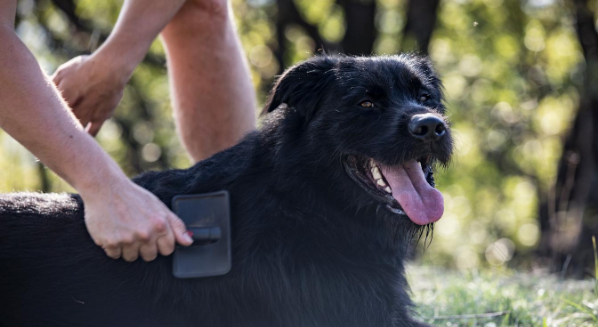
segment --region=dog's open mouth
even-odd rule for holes
[[[432,223],[440,219],[444,210],[444,203],[442,194],[434,186],[433,174],[429,157],[418,160],[411,160],[401,165],[386,166],[370,158],[351,155],[345,157],[344,162],[345,168],[350,177],[367,192],[377,200],[385,204],[388,210],[399,215],[405,215],[416,224],[421,225]]]

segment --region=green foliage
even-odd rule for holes
[[[540,7],[507,0],[454,1],[441,2],[438,24],[430,48],[430,55],[444,79],[451,121],[456,136],[457,154],[450,168],[438,174],[438,185],[445,195],[446,215],[435,227],[435,240],[424,257],[429,263],[454,265],[463,270],[487,264],[504,265],[513,259],[521,263],[531,257],[540,237],[537,215],[540,202],[549,191],[556,175],[556,165],[562,149],[561,139],[569,126],[577,105],[578,94],[574,86],[580,82],[580,65],[582,58],[575,34],[569,9],[559,2]]]
[[[561,140],[570,123],[578,101],[576,87],[583,72],[582,57],[575,35],[570,7],[559,1],[481,0],[441,1],[429,53],[444,81],[451,122],[456,140],[456,155],[449,168],[438,172],[437,183],[445,196],[446,215],[435,227],[434,241],[422,256],[423,261],[437,265],[451,266],[466,271],[482,266],[503,266],[512,262],[529,264],[540,235],[537,217],[539,203],[549,194],[562,146]],[[113,119],[108,122],[98,136],[98,141],[130,176],[145,170],[188,166],[190,162],[177,139],[171,114],[163,48],[157,40],[152,46],[147,59],[138,67]],[[102,1],[78,0],[76,11],[92,28],[91,33],[74,32],[66,17],[47,0],[43,0],[30,7],[29,1],[20,1],[18,32],[48,73],[75,55],[88,52],[97,47],[99,36],[107,34],[116,20],[122,1]],[[237,25],[259,98],[263,102],[276,74],[283,68],[312,55],[316,45],[304,26],[295,24],[286,25],[279,45],[276,34],[276,0],[232,0]],[[0,131],[0,191],[40,190],[55,191],[73,191],[46,169],[41,169],[30,154]],[[338,43],[344,35],[346,23],[343,8],[333,0],[312,1],[294,0],[300,16],[318,31],[325,42]],[[376,54],[396,53],[404,43],[402,33],[405,26],[406,0],[378,0]],[[283,47],[282,62],[278,62],[276,52]]]

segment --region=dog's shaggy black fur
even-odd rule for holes
[[[233,229],[233,268],[227,275],[202,279],[178,280],[171,275],[171,257],[162,257],[148,263],[139,260],[133,263],[110,259],[89,237],[83,221],[83,204],[77,195],[11,194],[0,196],[0,326],[7,326],[312,326],[418,326],[409,314],[411,304],[404,272],[404,261],[410,240],[422,229],[404,216],[392,212],[348,176],[347,158],[371,158],[389,165],[429,156],[436,162],[447,163],[452,151],[450,133],[439,142],[427,143],[409,136],[406,125],[415,113],[432,113],[442,118],[444,113],[440,82],[427,60],[414,55],[369,58],[318,56],[292,67],[279,80],[266,107],[267,115],[261,129],[248,135],[241,143],[187,169],[147,173],[135,178],[135,182],[151,191],[169,206],[173,196],[226,190],[230,193]],[[371,101],[374,107],[359,106],[364,100]]]

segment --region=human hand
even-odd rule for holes
[[[102,247],[108,256],[115,259],[122,258],[127,261],[135,261],[139,255],[146,261],[154,260],[159,252],[162,255],[169,255],[174,251],[175,241],[184,246],[192,245],[192,238],[186,231],[185,224],[158,199],[151,193],[128,180],[128,179],[114,183],[106,183],[106,189],[95,189],[88,193],[81,193],[85,206],[85,222],[89,233],[96,244]]]
[[[95,136],[99,131],[103,123],[111,116],[122,97],[124,88],[130,77],[128,70],[117,66],[114,60],[106,59],[100,54],[76,57],[60,66],[53,75],[52,79],[75,114],[89,134]]]

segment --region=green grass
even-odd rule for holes
[[[417,306],[416,311],[418,319],[437,326],[481,326],[486,327],[509,326],[570,326],[581,327],[598,326],[598,295],[594,289],[597,281],[593,280],[560,280],[555,276],[542,273],[525,273],[501,270],[462,273],[436,268],[412,266],[408,268],[407,274],[413,293],[413,298]]]
[[[592,239],[594,256],[595,269],[594,274],[595,278],[594,289],[595,294],[598,294],[598,251],[596,241],[596,237],[592,235]]]

